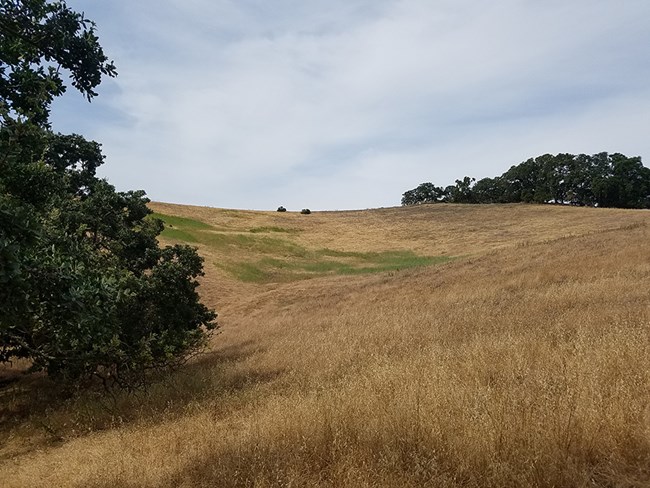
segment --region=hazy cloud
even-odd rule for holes
[[[397,205],[402,192],[428,180],[443,186],[466,174],[478,177],[498,175],[511,165],[545,152],[583,152],[616,151],[643,156],[647,155],[650,102],[647,22],[650,6],[647,2],[495,0],[293,1],[229,0],[77,2],[68,2],[97,22],[104,49],[115,59],[120,76],[104,85],[97,101],[87,106],[71,94],[57,104],[55,121],[59,130],[81,132],[103,143],[108,161],[102,173],[121,189],[145,188],[153,199],[225,207],[270,209],[282,204],[290,208],[334,209]]]

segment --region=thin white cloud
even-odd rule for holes
[[[650,3],[638,1],[608,1],[456,0],[332,1],[326,2],[203,0],[161,2],[116,0],[93,16],[92,5],[70,2],[98,22],[102,42],[119,67],[120,77],[109,84],[96,113],[86,107],[76,115],[62,106],[64,126],[84,125],[93,137],[103,142],[109,160],[103,172],[120,188],[145,188],[154,199],[239,208],[273,208],[281,204],[293,208],[358,208],[398,204],[401,193],[423,180],[449,185],[457,177],[495,175],[524,159],[545,152],[598,152],[604,150],[646,155],[650,146],[645,133],[650,96],[645,84],[650,68],[645,52],[650,38],[643,20],[650,14]]]

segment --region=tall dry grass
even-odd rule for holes
[[[232,292],[221,306],[223,331],[210,353],[136,399],[120,395],[110,402],[87,395],[48,407],[15,397],[14,409],[26,409],[25,418],[4,426],[5,444],[0,453],[0,480],[7,486],[262,486],[412,486],[471,487],[650,486],[650,219],[647,212],[517,206],[443,207],[355,213],[358,227],[382,225],[388,246],[419,247],[429,253],[444,246],[468,257],[440,266],[366,276],[334,276],[279,285],[242,286],[229,281]],[[354,227],[339,220],[354,219],[347,214],[320,214],[317,231],[301,221],[303,242],[324,245],[319,239],[335,239],[330,245],[345,249]],[[206,292],[217,296],[220,278],[214,273],[206,279]],[[514,216],[500,228],[497,219],[506,211],[526,218],[517,225]],[[276,215],[243,214],[258,223]],[[364,250],[381,244],[371,240],[354,244]],[[342,236],[340,243],[326,231],[328,225]],[[495,243],[493,237],[510,232],[509,237]]]

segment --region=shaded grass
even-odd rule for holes
[[[107,391],[98,386],[85,389],[63,389],[45,376],[38,376],[11,388],[0,390],[0,437],[19,434],[29,440],[21,446],[14,445],[7,449],[0,443],[0,463],[18,455],[29,452],[33,449],[86,437],[93,433],[120,428],[126,425],[143,422],[150,426],[170,421],[195,412],[199,404],[205,404],[216,398],[221,402],[225,397],[238,404],[238,397],[247,395],[250,388],[261,384],[271,382],[281,373],[276,370],[259,373],[241,365],[250,356],[260,353],[261,349],[249,341],[220,349],[219,353],[211,352],[200,354],[183,368],[151,377],[151,382],[146,389],[130,392],[117,390]],[[2,396],[13,396],[10,402]],[[213,412],[218,411],[219,406],[215,404]]]

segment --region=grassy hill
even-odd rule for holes
[[[235,486],[433,486],[437,487],[570,486],[649,486],[650,478],[650,213],[645,211],[518,205],[471,206],[441,205],[345,212],[285,213],[226,210],[155,203],[151,207],[168,224],[162,241],[195,244],[207,261],[201,294],[219,311],[222,328],[208,352],[138,396],[86,394],[62,402],[40,377],[0,391],[0,476],[3,486]]]

